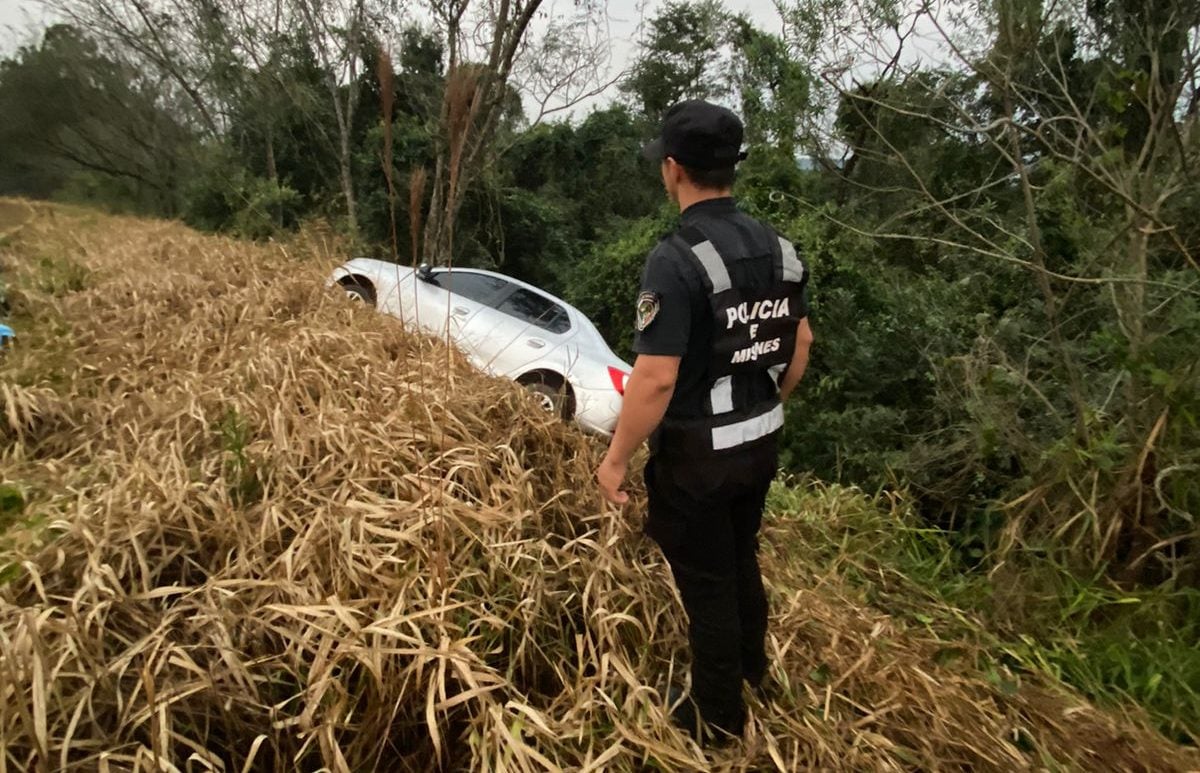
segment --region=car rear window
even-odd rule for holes
[[[567,332],[571,326],[569,315],[562,306],[543,296],[525,289],[517,289],[498,306],[498,310],[553,333],[559,334]]]

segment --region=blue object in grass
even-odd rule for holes
[[[4,324],[0,323],[0,348],[9,344],[16,338],[15,333],[12,328]]]

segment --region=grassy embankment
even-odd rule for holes
[[[683,625],[662,560],[635,529],[637,506],[623,516],[602,512],[590,482],[599,444],[545,417],[511,384],[478,376],[446,350],[320,288],[334,255],[312,238],[270,247],[199,235],[177,225],[7,202],[0,246],[11,316],[23,337],[0,367],[0,448],[5,496],[0,616],[1,768],[93,770],[105,760],[116,769],[333,770],[521,769],[909,770],[913,769],[1186,770],[1200,766],[1196,753],[1161,736],[1133,704],[1099,708],[1043,672],[1020,669],[1024,657],[935,589],[955,575],[940,568],[939,537],[912,526],[903,506],[817,483],[776,490],[763,553],[774,609],[770,647],[783,694],[767,706],[753,701],[745,742],[707,757],[663,721],[659,692],[682,671]]]

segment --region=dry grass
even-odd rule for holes
[[[0,201],[0,245],[6,237],[13,233],[31,217],[32,213],[31,207],[25,201],[8,199]]]
[[[44,381],[47,352],[22,346],[3,365],[0,449],[6,478],[28,487],[31,518],[6,543],[22,569],[0,592],[0,770],[336,770],[966,770],[1184,770],[1197,761],[1132,719],[1105,713],[1052,686],[997,687],[964,665],[937,665],[945,642],[848,598],[835,576],[805,563],[802,545],[790,544],[785,522],[766,533],[773,608],[771,651],[787,695],[768,706],[751,703],[752,723],[744,743],[707,756],[664,722],[659,691],[684,670],[682,619],[661,559],[626,518],[602,512],[590,480],[599,445],[541,415],[515,387],[473,373],[382,317],[347,304],[320,286],[331,259],[304,246],[257,246],[199,235],[172,223],[75,216],[43,208],[1,253],[22,288],[35,288],[32,255],[60,254],[86,266],[89,286],[57,295],[22,289],[16,302],[22,314],[62,320],[63,363]],[[448,570],[438,582],[439,544]]]

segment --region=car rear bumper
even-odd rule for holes
[[[575,400],[575,421],[586,430],[607,436],[611,436],[615,428],[622,402],[622,397],[611,386],[597,389],[585,388],[572,384]]]

